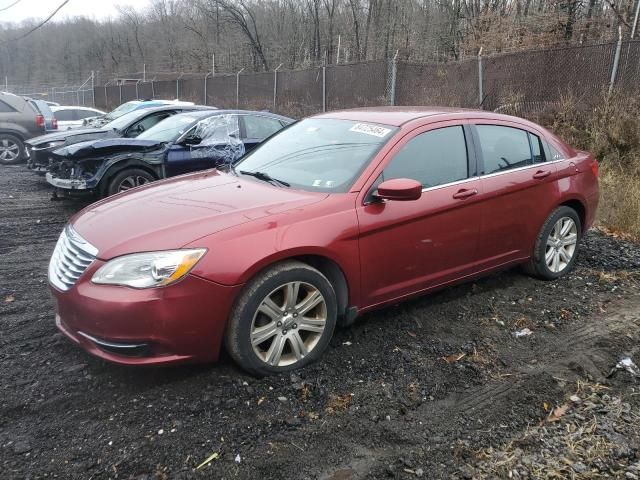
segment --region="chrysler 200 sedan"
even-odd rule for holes
[[[317,115],[287,127],[247,155],[227,172],[213,170],[182,176],[137,188],[91,205],[71,219],[61,235],[50,262],[49,279],[57,304],[56,323],[60,330],[91,353],[119,364],[143,365],[216,360],[223,344],[238,364],[257,376],[298,369],[319,358],[327,346],[337,323],[347,325],[363,312],[510,266],[523,264],[528,272],[542,279],[556,279],[573,269],[582,234],[591,226],[598,202],[598,163],[589,153],[575,150],[540,126],[519,118],[479,111],[408,107],[347,110]]]

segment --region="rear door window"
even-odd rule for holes
[[[241,118],[243,119],[245,130],[245,138],[256,139],[263,139],[272,135],[281,129],[282,125],[279,120],[263,116],[253,115],[243,115]]]
[[[87,118],[95,117],[100,115],[99,113],[91,110],[79,109],[78,109],[74,111],[76,115],[76,120],[81,120]]]
[[[528,132],[516,128],[494,125],[476,125],[484,164],[484,174],[491,174],[527,166],[533,164],[532,150],[530,145]]]
[[[60,111],[55,111],[54,114],[55,118],[59,121],[70,121],[75,120],[74,115],[74,110],[58,110]]]
[[[462,126],[453,126],[438,129],[419,134],[407,142],[391,161],[382,174],[382,181],[397,178],[408,178],[418,181],[426,188],[455,182],[469,178],[469,164],[464,131]]]

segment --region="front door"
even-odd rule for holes
[[[385,302],[472,274],[477,256],[477,239],[479,230],[481,207],[477,200],[481,191],[481,185],[475,174],[475,156],[471,143],[469,131],[461,125],[450,122],[415,130],[393,148],[383,163],[383,168],[371,189],[375,190],[375,185],[382,181],[394,178],[409,178],[421,182],[424,188],[420,199],[413,201],[378,201],[370,193],[357,208],[360,236],[361,273],[363,290],[363,305],[370,306]]]
[[[199,122],[185,134],[183,138],[171,146],[168,150],[165,164],[166,176],[169,177],[197,171],[219,167],[225,164],[230,164],[245,154],[245,147],[240,135],[237,115],[225,114],[205,118]]]

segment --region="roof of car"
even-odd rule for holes
[[[197,106],[198,108],[190,111],[188,110],[178,115],[190,115],[204,118],[208,116],[231,114],[239,114],[237,115],[248,114],[262,116],[266,116],[272,118],[288,122],[292,122],[295,121],[291,118],[266,111],[239,110],[225,109],[215,109],[215,107],[209,107]]]
[[[457,116],[456,114],[473,115],[474,117],[493,118],[505,117],[505,116],[485,111],[469,109],[446,107],[418,106],[411,106],[393,107],[389,106],[387,107],[369,107],[335,111],[321,114],[314,116],[314,118],[328,118],[349,120],[383,124],[394,126],[400,126],[411,121],[427,117],[450,115]]]

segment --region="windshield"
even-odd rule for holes
[[[127,113],[134,111],[138,106],[140,102],[126,102],[110,112],[106,114],[105,119],[109,121],[116,119]]]
[[[190,115],[174,115],[160,122],[148,130],[139,135],[137,138],[144,140],[151,140],[161,142],[169,142],[174,141],[188,129],[197,119]]]
[[[346,192],[379,149],[385,144],[397,129],[389,126],[343,120],[310,118],[297,123],[281,131],[259,147],[248,154],[235,167],[236,171],[260,172],[298,188],[306,190],[332,192]]]

